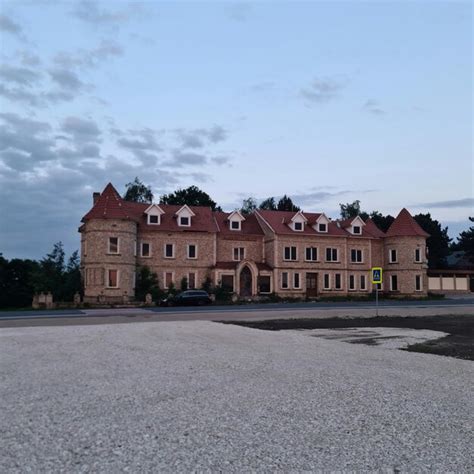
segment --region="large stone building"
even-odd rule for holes
[[[383,233],[370,219],[365,222],[359,217],[342,221],[333,221],[321,213],[291,212],[258,210],[244,217],[240,212],[213,212],[210,208],[155,204],[146,204],[124,201],[112,185],[108,184],[102,193],[93,193],[93,208],[83,217],[81,228],[81,266],[84,283],[85,302],[117,302],[134,299],[136,267],[145,265],[158,275],[160,287],[167,289],[172,283],[179,289],[183,278],[187,279],[189,288],[199,288],[208,277],[214,285],[224,285],[239,296],[249,297],[273,293],[290,297],[313,297],[333,295],[366,294],[374,290],[370,278],[370,267],[378,266],[384,269],[383,291],[395,295],[422,295],[427,293],[426,234],[405,208],[401,211],[387,232]]]

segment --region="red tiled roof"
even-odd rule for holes
[[[363,233],[367,233],[371,235],[376,238],[381,238],[385,237],[385,233],[381,230],[376,225],[371,218],[368,218],[363,229]]]
[[[312,226],[316,223],[316,221],[321,215],[321,213],[308,213],[304,212],[303,214],[308,221],[303,231],[294,231],[287,225],[291,222],[291,218],[295,215],[295,212],[283,211],[258,210],[257,211],[264,220],[269,224],[276,234],[295,235],[318,235],[322,236],[326,235],[333,236],[345,236],[349,235],[346,231],[340,228],[333,222],[329,222],[328,227],[328,233],[323,233],[315,231]]]
[[[141,230],[154,231],[197,232],[217,232],[217,227],[210,208],[198,206],[189,206],[195,215],[191,219],[191,227],[185,227],[179,226],[175,214],[183,206],[179,205],[171,205],[159,204],[164,212],[160,219],[160,225],[148,225],[145,211],[149,206],[149,204],[138,203],[123,200],[113,186],[109,183],[101,194],[93,208],[83,217],[82,222],[92,219],[120,219],[133,220],[139,224]]]
[[[429,237],[429,234],[424,231],[414,219],[406,208],[403,208],[398,215],[386,233],[386,237],[399,236],[416,236]]]
[[[231,230],[230,228],[228,218],[231,213],[221,212],[214,212],[213,214],[216,220],[219,230],[222,235],[227,235],[238,236],[243,234],[248,235],[248,234],[255,235],[265,235],[255,215],[253,214],[245,216],[245,220],[241,222],[241,231]]]

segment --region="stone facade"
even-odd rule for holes
[[[81,266],[84,283],[84,302],[119,303],[134,299],[137,267],[146,266],[156,273],[161,288],[168,288],[172,282],[178,290],[184,277],[190,288],[200,288],[208,277],[213,284],[225,286],[238,295],[248,297],[274,293],[280,296],[300,298],[336,295],[367,294],[373,290],[369,270],[376,265],[384,268],[383,292],[395,295],[424,295],[428,290],[426,251],[426,235],[411,222],[411,216],[403,211],[385,235],[373,223],[355,222],[334,222],[315,214],[302,213],[296,217],[303,222],[298,232],[293,229],[292,213],[274,211],[256,211],[252,216],[243,216],[238,213],[213,213],[210,209],[191,207],[183,210],[176,206],[156,206],[152,209],[147,205],[124,202],[110,184],[101,195],[96,195],[94,206],[84,218],[81,228]],[[316,222],[327,222],[325,232],[320,232]],[[357,236],[352,232],[355,225],[361,228]],[[152,220],[149,216],[149,212],[160,215]]]

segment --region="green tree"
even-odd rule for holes
[[[340,208],[340,214],[342,219],[350,219],[359,216],[365,221],[369,216],[366,212],[362,211],[360,205],[360,200],[356,200],[351,203],[342,204],[342,203],[339,204]]]
[[[257,204],[255,199],[251,197],[248,198],[243,200],[242,205],[240,211],[243,215],[247,215],[252,213],[253,212],[254,212],[257,207]]]
[[[63,288],[62,292],[64,301],[72,301],[76,293],[82,293],[82,286],[80,268],[80,259],[78,249],[72,253],[69,259],[64,273],[63,274]]]
[[[277,210],[280,211],[287,211],[296,212],[300,211],[300,208],[293,203],[290,197],[289,197],[285,194],[278,202],[277,206]]]
[[[453,250],[460,250],[465,252],[470,262],[474,264],[474,226],[470,226],[469,229],[460,233],[456,243],[453,244],[452,247]],[[474,222],[474,217],[469,217],[470,222]]]
[[[210,207],[214,211],[223,211],[212,198],[205,192],[193,185],[185,189],[179,189],[173,193],[163,195],[160,199],[160,203],[165,204],[195,206],[203,206]]]
[[[131,201],[141,203],[152,203],[153,199],[153,194],[150,187],[145,185],[140,181],[138,177],[135,177],[134,181],[126,184],[126,191],[123,197],[125,201]]]
[[[420,213],[420,214],[413,216],[416,221],[424,231],[430,234],[427,240],[428,251],[428,264],[429,268],[443,268],[446,264],[446,258],[449,253],[449,246],[451,240],[448,235],[448,227],[442,228],[441,224],[436,220],[432,219],[430,213],[424,214]]]
[[[137,268],[136,282],[135,285],[135,299],[139,301],[145,301],[145,297],[148,292],[152,295],[153,301],[156,301],[161,298],[162,294],[161,290],[160,290],[158,281],[157,274],[151,271],[151,269],[147,266],[141,266]]]
[[[383,214],[377,211],[373,211],[370,213],[370,217],[378,228],[384,232],[387,232],[389,228],[395,219],[393,216],[389,215],[384,216]]]
[[[274,197],[269,197],[261,202],[259,206],[259,209],[264,210],[277,210],[277,205],[276,205]]]
[[[184,277],[181,279],[180,286],[181,291],[186,291],[188,288],[188,279],[185,277]]]

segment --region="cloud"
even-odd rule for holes
[[[0,31],[11,34],[11,35],[15,36],[19,39],[25,39],[22,29],[20,25],[4,14],[0,14]]]
[[[6,98],[12,102],[17,102],[29,105],[34,107],[43,105],[40,99],[37,94],[28,91],[21,87],[11,87],[9,88],[0,83],[0,95]]]
[[[344,81],[338,79],[326,77],[327,78],[315,78],[308,87],[302,88],[300,91],[300,96],[307,102],[318,104],[326,103],[338,97],[340,92],[345,86]]]
[[[86,88],[86,86],[79,78],[75,72],[62,68],[57,68],[49,71],[50,76],[53,81],[62,89],[68,90],[70,91],[79,92]]]
[[[207,164],[208,160],[206,156],[202,154],[193,153],[187,152],[183,152],[179,150],[175,150],[173,154],[173,159],[163,163],[163,165],[170,166],[178,167],[199,165],[203,165]]]
[[[34,85],[42,76],[36,71],[23,67],[19,67],[11,66],[3,63],[0,67],[0,78],[7,82],[12,82],[23,86],[30,87]]]
[[[275,82],[271,81],[265,81],[253,84],[252,84],[249,89],[253,92],[259,93],[266,92],[270,90],[275,88]]]
[[[189,130],[179,129],[175,131],[178,139],[180,141],[183,148],[189,148],[194,149],[199,148],[203,148],[207,142],[209,144],[215,144],[227,140],[227,131],[221,126],[215,125],[209,128],[202,128]]]
[[[368,112],[375,115],[384,115],[386,112],[382,109],[377,101],[372,99],[368,99],[363,106],[363,109]]]
[[[212,157],[211,160],[212,162],[218,165],[222,165],[227,164],[232,160],[228,157],[222,156],[214,156],[216,157]]]
[[[469,208],[474,209],[474,198],[462,198],[464,199],[440,201],[426,203],[416,204],[409,207],[414,207],[421,208],[419,207],[428,208]]]
[[[37,55],[32,53],[28,51],[23,50],[17,52],[17,56],[22,64],[28,66],[37,66],[41,64],[41,59]]]
[[[61,126],[61,130],[73,136],[74,139],[78,142],[96,142],[100,139],[101,132],[97,124],[92,120],[84,119],[77,117],[72,117],[72,116],[64,119]]]
[[[244,22],[248,20],[250,16],[252,10],[252,6],[248,3],[235,3],[228,6],[228,17],[232,20],[239,22]]]
[[[141,14],[141,9],[140,5],[136,3],[127,5],[125,9],[113,11],[101,8],[100,9],[98,1],[84,0],[77,3],[76,7],[72,12],[73,16],[84,22],[94,26],[116,26],[128,22],[133,17]]]

